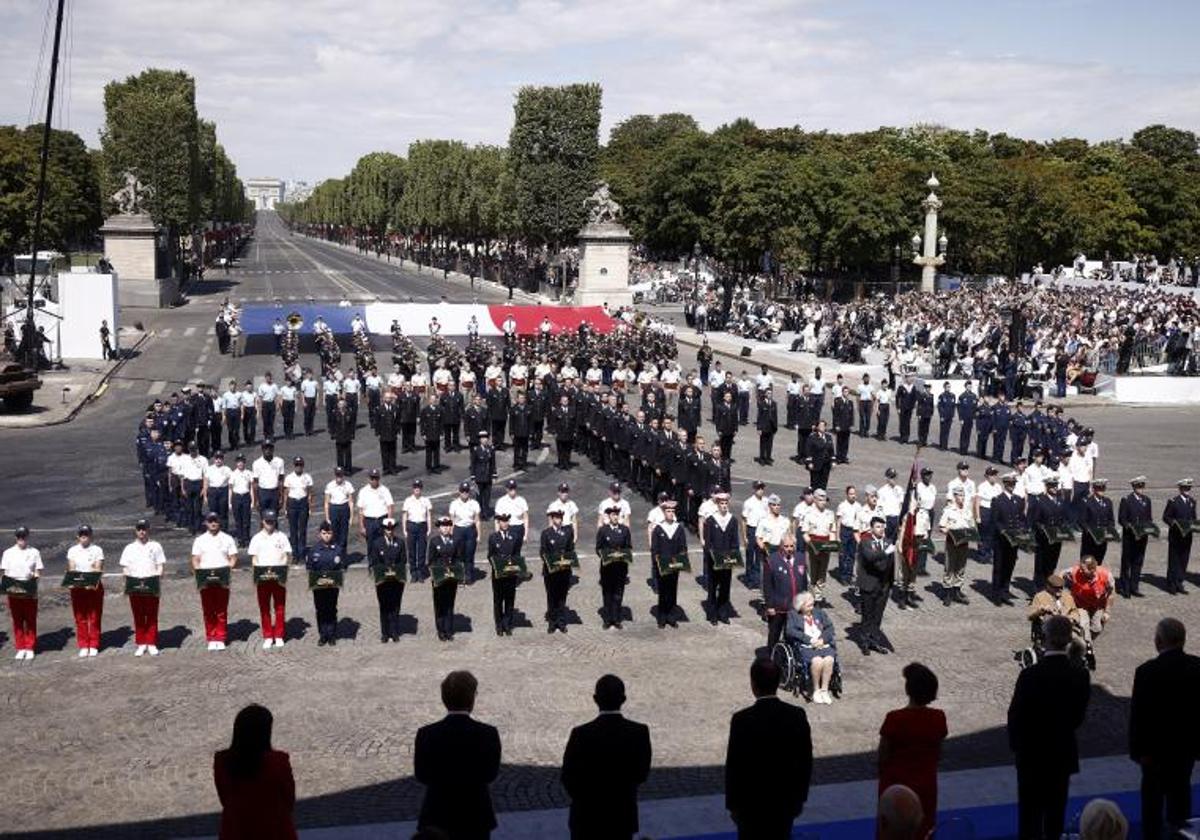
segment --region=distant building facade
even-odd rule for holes
[[[284,202],[285,186],[281,179],[271,178],[250,178],[245,183],[245,197],[252,202],[256,210],[274,210],[277,204]]]

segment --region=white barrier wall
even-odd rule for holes
[[[1132,376],[1115,377],[1115,386],[1114,393],[1118,403],[1178,405],[1200,404],[1200,377]]]
[[[63,320],[59,326],[63,358],[79,358],[102,359],[99,333],[102,321],[107,321],[110,331],[110,341],[115,347],[118,335],[119,315],[116,274],[65,272],[58,275],[60,311]]]

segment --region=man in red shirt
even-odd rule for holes
[[[1077,565],[1064,574],[1064,582],[1074,598],[1079,614],[1079,620],[1086,642],[1091,643],[1092,639],[1099,635],[1109,618],[1109,609],[1114,589],[1114,584],[1111,574],[1107,568],[1098,564],[1094,557],[1084,556]]]

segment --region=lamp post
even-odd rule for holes
[[[694,242],[693,251],[694,284],[693,293],[693,302],[698,304],[700,297],[700,290],[699,261],[701,253],[701,247],[698,240]]]
[[[901,246],[898,244],[893,247],[893,259],[892,263],[891,276],[893,288],[893,295],[898,294],[899,288],[900,268]]]
[[[944,264],[948,241],[945,235],[938,236],[937,217],[938,210],[942,207],[942,202],[934,191],[941,184],[932,173],[926,184],[931,190],[921,205],[926,210],[923,240],[920,233],[914,235],[911,241],[913,248],[913,263],[922,267],[921,291],[929,293],[935,291],[936,268]]]

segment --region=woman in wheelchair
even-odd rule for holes
[[[807,591],[796,595],[793,602],[793,610],[789,612],[785,632],[785,639],[797,660],[802,675],[808,675],[807,683],[811,686],[811,698],[814,703],[830,704],[834,701],[831,691],[837,660],[835,633],[832,621],[824,610],[816,608],[813,595]]]

